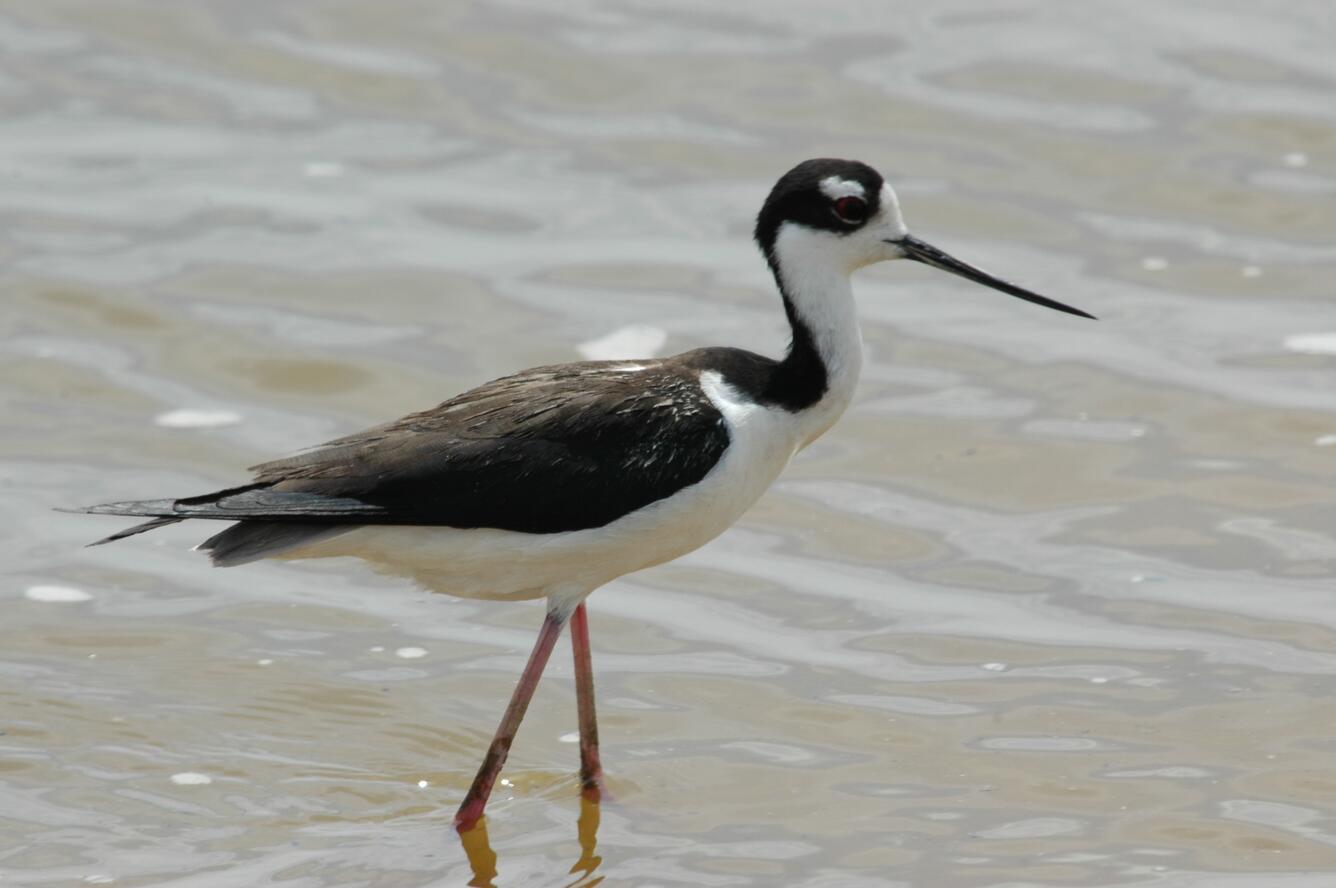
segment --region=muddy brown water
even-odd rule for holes
[[[1336,457],[1336,22],[1327,3],[1131,2],[594,3],[98,2],[0,2],[0,554],[0,883],[7,885],[238,886],[638,886],[1314,888],[1336,884],[1336,539],[1332,530]],[[579,357],[729,343],[773,353],[783,345],[783,319],[747,229],[772,178],[802,157],[827,154],[861,157],[892,177],[916,234],[1102,318],[1094,324],[1043,311],[923,269],[883,265],[858,276],[869,363],[855,406],[735,529],[685,560],[613,583],[590,599],[604,748],[614,800],[583,811],[576,795],[573,694],[567,657],[559,656],[536,698],[491,809],[488,840],[462,847],[448,825],[531,643],[541,608],[432,597],[350,561],[212,570],[189,547],[203,535],[187,525],[98,550],[79,547],[117,525],[51,508],[233,484],[248,464],[430,404],[512,368]]]

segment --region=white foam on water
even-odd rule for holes
[[[429,653],[425,649],[418,647],[402,647],[395,650],[396,656],[407,659],[412,659],[424,657]]]
[[[34,585],[25,590],[24,595],[29,600],[46,603],[75,603],[88,601],[92,599],[92,595],[82,590],[70,587],[51,585]]]
[[[157,426],[172,428],[204,428],[231,425],[241,422],[241,415],[233,411],[221,409],[180,408],[159,414],[153,420]]]
[[[667,341],[667,332],[661,328],[648,325],[629,325],[613,331],[601,337],[583,342],[577,345],[577,351],[588,360],[625,360],[652,357],[656,355]]]
[[[207,775],[196,772],[182,772],[171,775],[170,779],[172,783],[179,785],[206,785],[212,783],[212,778]]]
[[[1336,332],[1324,332],[1322,333],[1297,334],[1286,337],[1283,341],[1283,347],[1290,351],[1308,354],[1336,354]]]

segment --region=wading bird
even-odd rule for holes
[[[198,545],[221,567],[267,558],[359,557],[396,568],[432,589],[466,596],[547,599],[545,622],[484,760],[455,817],[460,831],[478,823],[554,644],[569,621],[574,652],[583,787],[596,795],[601,779],[585,599],[593,590],[624,574],[668,561],[700,547],[734,523],[773,482],[793,456],[832,427],[852,399],[863,357],[850,276],[858,268],[885,260],[912,259],[1039,305],[1086,317],[1085,313],[994,277],[908,234],[893,189],[870,166],[854,161],[816,158],[800,164],[778,179],[759,213],[754,234],[777,284],[792,332],[791,345],[780,361],[732,347],[702,348],[667,358],[573,363],[529,369],[485,384],[425,411],[253,468],[252,482],[206,495],[99,505],[84,512],[152,518],[98,542],[109,542],[190,518],[237,522]]]

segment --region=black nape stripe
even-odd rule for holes
[[[826,367],[816,348],[809,328],[793,311],[786,296],[785,303],[794,335],[786,356],[781,362],[743,349],[720,347],[699,349],[667,360],[681,361],[698,372],[706,370],[718,372],[729,385],[751,401],[795,412],[813,406],[827,391],[828,383]]]
[[[780,406],[793,412],[813,406],[824,396],[828,388],[827,366],[816,348],[812,332],[805,322],[797,315],[786,292],[783,303],[792,329],[792,339],[786,356],[777,366],[760,400]]]

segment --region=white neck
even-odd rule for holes
[[[862,366],[862,337],[856,313],[850,275],[860,263],[846,260],[838,246],[839,235],[791,224],[782,225],[774,242],[773,254],[777,280],[791,308],[795,322],[807,328],[826,373],[826,391],[816,403],[800,411],[802,427],[800,447],[809,444],[830,428],[844,411],[852,398]]]

